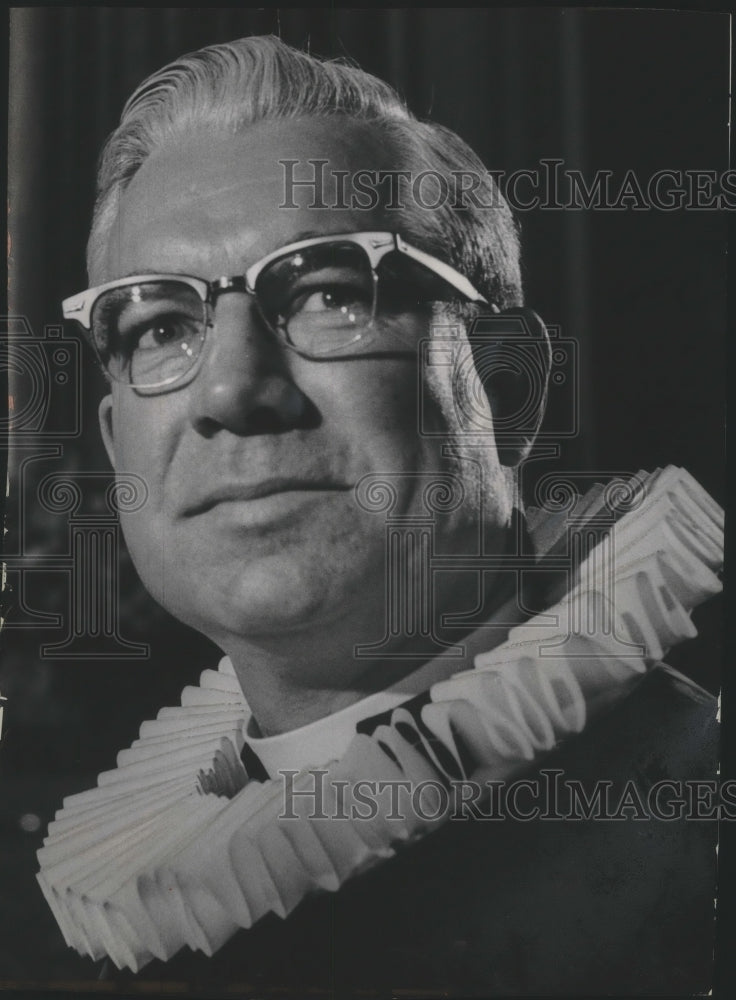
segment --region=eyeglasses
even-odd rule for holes
[[[67,298],[62,305],[64,318],[77,321],[87,334],[105,372],[113,379],[150,395],[185,386],[196,375],[208,328],[214,327],[214,309],[220,294],[238,292],[253,296],[257,313],[268,329],[298,355],[317,360],[359,355],[383,333],[390,338],[390,320],[431,302],[461,299],[488,305],[487,300],[456,269],[405,242],[398,234],[385,232],[360,232],[307,239],[282,247],[257,261],[242,275],[209,281],[188,275],[162,274],[137,275],[116,280]]]

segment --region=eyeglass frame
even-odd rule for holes
[[[349,233],[339,233],[305,239],[281,247],[271,252],[253,264],[241,275],[219,277],[210,281],[188,274],[156,273],[139,274],[113,280],[68,297],[62,301],[62,312],[65,319],[77,322],[88,335],[88,339],[107,377],[123,385],[138,388],[135,384],[114,378],[103,362],[92,329],[92,311],[99,298],[108,291],[139,283],[159,281],[180,282],[194,289],[204,305],[214,305],[216,297],[223,292],[239,291],[257,298],[255,285],[262,271],[272,263],[301,250],[330,243],[347,242],[360,246],[368,258],[375,286],[378,280],[377,269],[382,259],[391,252],[398,251],[423,266],[461,294],[468,301],[488,306],[495,314],[500,311],[496,303],[490,303],[458,270],[441,260],[407,243],[398,233],[371,231]],[[304,353],[289,341],[285,330],[281,341],[298,355]],[[280,324],[274,327],[264,315],[263,320],[271,331],[278,335]],[[178,379],[168,383],[160,383],[146,388],[177,386]],[[197,360],[191,368],[179,377],[183,382],[189,372],[197,369]],[[205,323],[205,330],[214,323]],[[376,314],[371,317],[372,324]]]

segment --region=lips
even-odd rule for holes
[[[187,503],[182,510],[183,517],[190,517],[204,513],[223,503],[252,501],[280,494],[294,492],[348,492],[352,487],[335,481],[285,477],[277,477],[250,484],[244,483],[222,484]]]

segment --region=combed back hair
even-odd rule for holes
[[[522,304],[518,233],[512,214],[482,162],[462,140],[447,128],[415,119],[391,86],[342,60],[324,61],[291,47],[272,36],[255,36],[208,47],[184,56],[149,77],[137,88],[124,107],[119,127],[110,135],[102,154],[98,176],[97,195],[87,257],[89,274],[100,275],[110,231],[115,221],[121,195],[145,160],[155,152],[201,128],[236,133],[260,121],[296,118],[346,116],[372,125],[397,159],[394,169],[409,170],[414,177],[421,171],[436,171],[446,178],[451,193],[458,188],[452,173],[462,171],[482,178],[474,192],[482,206],[466,204],[451,196],[435,210],[408,205],[397,228],[411,241],[457,268],[488,298],[502,308]]]

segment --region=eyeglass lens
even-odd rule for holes
[[[165,386],[184,376],[194,365],[201,351],[206,329],[206,307],[197,292],[186,283],[171,280],[142,282],[106,291],[95,303],[91,317],[92,332],[102,363],[113,378],[141,387]]]
[[[354,344],[373,320],[375,295],[373,275],[367,255],[361,247],[347,242],[325,244],[308,247],[272,262],[258,277],[255,292],[262,314],[271,328],[284,330],[289,342],[299,351],[314,357],[334,354]]]

